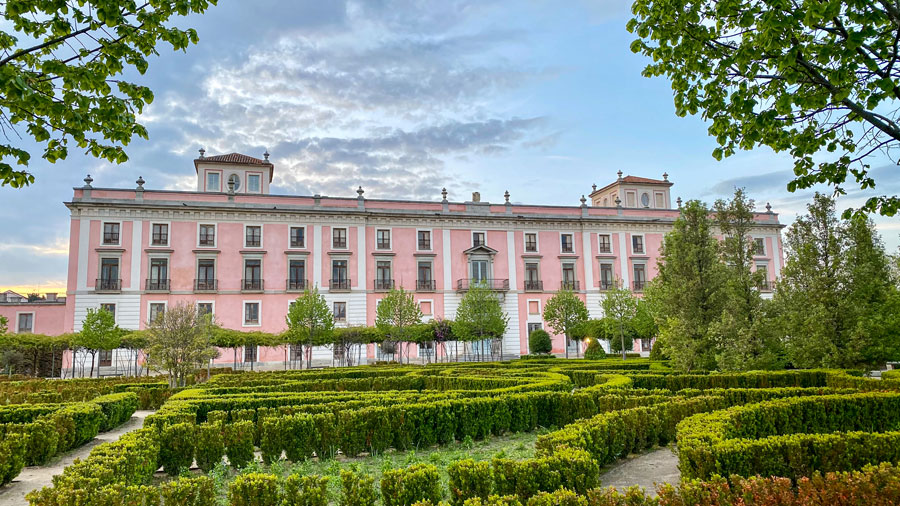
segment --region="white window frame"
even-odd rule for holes
[[[288,246],[288,249],[302,250],[306,250],[308,241],[307,232],[307,227],[304,225],[289,225],[287,230],[288,234],[287,242]],[[291,231],[296,228],[303,229],[303,246],[301,247],[291,246]]]
[[[196,244],[197,248],[215,248],[217,247],[219,235],[218,230],[218,222],[211,223],[207,222],[197,222],[196,233]],[[200,234],[201,226],[205,226],[212,225],[214,229],[214,238],[213,245],[200,245]]]
[[[392,251],[394,242],[393,243],[393,238],[392,227],[375,227],[374,242],[375,250],[380,251]],[[388,235],[389,248],[380,248],[378,244],[378,231],[387,231]],[[349,238],[348,240],[348,248],[349,246]]]
[[[349,227],[345,226],[332,226],[330,232],[331,230],[331,236],[329,244],[331,250],[335,250],[344,251],[350,249],[350,240]],[[345,233],[346,246],[342,248],[336,248],[334,245],[334,231],[338,229],[344,229]],[[349,262],[348,264],[348,270],[349,268]]]
[[[264,228],[263,224],[257,223],[245,223],[243,226],[243,245],[244,249],[264,249]],[[260,231],[260,237],[259,246],[248,246],[247,241],[247,229],[250,227],[259,227]],[[216,234],[216,235],[218,239],[218,234]]]
[[[242,316],[241,314],[242,327],[262,327],[262,300],[243,300],[242,303]],[[255,323],[247,323],[246,318],[246,306],[249,304],[258,304],[258,322],[254,324]]]
[[[118,315],[119,317],[118,308],[118,304],[115,302],[102,302],[100,303],[99,303],[96,309],[99,310],[97,311],[102,310],[104,305],[111,305],[114,307],[113,314],[115,323],[118,324]]]
[[[650,280],[648,267],[648,263],[642,260],[638,261],[632,261],[630,270],[632,286],[628,288],[634,290],[634,284],[637,280],[637,276],[635,274],[635,270],[637,266],[643,266],[644,277],[643,281],[644,285],[641,290],[645,290]]]
[[[542,308],[541,299],[535,298],[526,299],[526,309],[525,311],[527,319],[530,317],[537,317],[542,323]],[[538,313],[531,313],[529,308],[532,302],[537,302],[538,306]]]
[[[765,257],[767,254],[766,246],[766,242],[765,238],[757,237],[753,237],[753,256],[758,257]],[[756,253],[756,241],[758,240],[762,242],[762,253]]]
[[[576,254],[575,233],[571,232],[559,232],[559,238],[560,254],[567,254],[572,255]],[[564,251],[562,245],[562,239],[565,234],[571,236],[571,241],[572,247],[571,251]]]
[[[612,241],[613,233],[598,233],[597,235],[598,243],[597,241],[598,250],[598,254],[605,255],[611,255],[615,254],[615,247],[613,239]],[[603,251],[601,247],[601,242],[600,240],[601,236],[605,236],[609,238],[609,251]]]
[[[246,185],[245,193],[252,194],[263,194],[263,172],[257,172],[249,171],[245,173]],[[249,184],[251,176],[257,176],[259,179],[259,188],[256,190],[251,190]]]
[[[421,312],[421,303],[426,302],[430,304],[431,310],[431,314],[425,314],[423,311],[423,322],[430,322],[434,318],[435,312],[434,300],[429,298],[430,299],[418,299],[416,302],[419,309]]]
[[[335,323],[346,323],[349,321],[348,310],[348,302],[345,300],[336,300],[332,302],[332,307],[331,307],[333,319],[334,319]],[[344,304],[344,315],[343,319],[338,319],[334,311],[336,303],[340,303]],[[377,312],[377,305],[376,310]]]
[[[223,184],[225,183],[223,180],[223,170],[206,170],[204,174],[204,192],[214,192],[221,193],[223,190]],[[209,186],[209,174],[218,174],[219,178],[219,183],[218,188],[212,190]]]
[[[150,318],[151,314],[151,309],[152,305],[157,304],[163,304],[164,308],[164,312],[168,310],[168,305],[167,301],[163,300],[151,300],[147,302],[147,318],[146,325],[149,326],[152,322]]]
[[[647,255],[647,246],[645,234],[640,234],[630,233],[630,249],[632,255]],[[641,252],[634,251],[634,237],[641,237],[641,242],[643,249]]]
[[[148,239],[149,247],[169,247],[172,243],[172,227],[171,222],[155,221],[151,221],[149,229],[149,235]],[[166,225],[167,229],[167,239],[165,244],[153,244],[153,225]],[[199,227],[198,229],[198,236],[199,234]]]
[[[539,232],[527,230],[523,232],[523,252],[527,254],[536,254],[540,253],[540,236]],[[535,250],[531,251],[527,250],[527,234],[535,234]]]
[[[434,241],[435,235],[433,229],[421,228],[416,228],[416,235],[415,239],[416,243],[416,251],[423,252],[430,252],[434,251]],[[426,250],[419,249],[419,240],[418,238],[419,232],[428,232],[429,236],[429,244],[430,248]]]
[[[195,301],[195,306],[198,310],[200,304],[210,304],[212,308],[211,314],[212,314],[214,318],[216,314],[215,309],[216,304],[214,300],[199,300]],[[149,316],[149,311],[148,314]]]
[[[475,239],[475,234],[479,233],[484,235],[484,241],[483,246],[488,246],[488,235],[486,230],[472,230],[470,236],[470,241],[471,247],[475,247],[474,237]]]
[[[21,315],[31,315],[31,330],[27,333],[34,333],[34,330],[36,322],[36,312],[32,311],[22,311],[16,312],[15,325],[15,333],[19,333],[19,320]]]
[[[121,246],[123,238],[124,232],[123,222],[120,220],[100,220],[101,225],[100,228],[100,247]],[[105,228],[105,224],[118,224],[119,226],[118,239],[116,243],[105,243],[104,240]]]

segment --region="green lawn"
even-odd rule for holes
[[[459,442],[439,447],[401,452],[391,450],[380,455],[346,458],[340,455],[333,459],[325,460],[312,459],[298,463],[280,461],[268,466],[258,461],[241,470],[242,473],[251,472],[265,472],[285,476],[292,474],[310,475],[315,474],[329,477],[330,500],[336,502],[340,494],[340,470],[355,468],[360,472],[373,476],[377,487],[385,470],[404,467],[418,463],[427,463],[434,464],[441,474],[444,487],[446,490],[448,477],[445,470],[454,461],[470,458],[477,460],[488,460],[498,455],[519,460],[534,457],[534,443],[539,435],[548,432],[544,428],[533,432],[512,434],[488,438],[484,440]],[[223,465],[213,470],[210,475],[216,483],[220,498],[224,501],[228,484],[238,472]]]

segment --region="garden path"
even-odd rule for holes
[[[678,484],[680,480],[680,473],[677,467],[678,461],[672,447],[662,447],[640,455],[626,459],[601,473],[600,479],[602,487],[615,486],[620,492],[629,486],[638,485],[655,496],[656,483],[663,483]]]
[[[134,430],[142,428],[145,417],[155,412],[153,411],[136,411],[129,421],[110,431],[100,434],[91,441],[69,452],[55,457],[47,465],[26,467],[12,482],[0,488],[0,506],[26,506],[28,503],[24,496],[29,492],[52,484],[52,477],[60,473],[77,458],[85,459],[94,447],[102,443],[116,441],[123,435]]]

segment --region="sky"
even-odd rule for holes
[[[141,175],[149,189],[192,189],[196,183],[192,162],[202,146],[208,155],[239,152],[260,158],[267,149],[276,171],[271,193],[352,197],[361,185],[367,198],[409,198],[439,201],[442,186],[448,188],[450,200],[467,200],[478,190],[485,201],[502,202],[506,190],[514,203],[578,205],[581,196],[616,179],[616,172],[658,179],[666,171],[674,185],[671,196],[712,202],[730,196],[736,187],[745,187],[761,211],[768,202],[786,225],[804,211],[813,191],[786,192],[792,173],[791,157],[764,149],[742,152],[720,162],[710,156],[716,145],[700,117],[677,118],[668,81],[640,76],[647,60],[628,49],[634,37],[624,28],[629,17],[628,1],[602,0],[560,3],[547,1],[421,1],[221,0],[205,14],[176,19],[176,26],[196,28],[201,42],[181,53],[162,46],[144,76],[125,76],[154,90],[155,99],[138,120],[148,128],[149,140],[137,139],[125,148],[131,160],[116,166],[71,150],[68,159],[51,165],[34,155],[30,168],[36,184],[24,189],[0,188],[0,290],[65,292],[70,216],[64,204],[89,173],[95,187],[132,187]],[[888,160],[873,160],[879,194],[900,194],[900,179]],[[875,219],[887,247],[895,252],[900,242],[900,219]],[[868,195],[853,191],[839,199],[839,207],[858,206]]]

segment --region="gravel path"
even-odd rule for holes
[[[630,486],[637,485],[655,495],[655,483],[665,483],[678,484],[680,480],[680,473],[677,467],[678,459],[671,447],[664,447],[655,449],[647,453],[625,460],[602,473],[600,477],[602,487],[613,486],[621,491]]]
[[[24,506],[28,504],[24,496],[29,492],[52,484],[52,477],[60,473],[77,458],[85,459],[94,447],[102,443],[114,441],[126,433],[141,428],[145,417],[153,413],[153,411],[136,411],[129,421],[110,431],[100,434],[91,441],[67,453],[54,457],[48,465],[27,467],[10,483],[0,488],[0,506]]]

